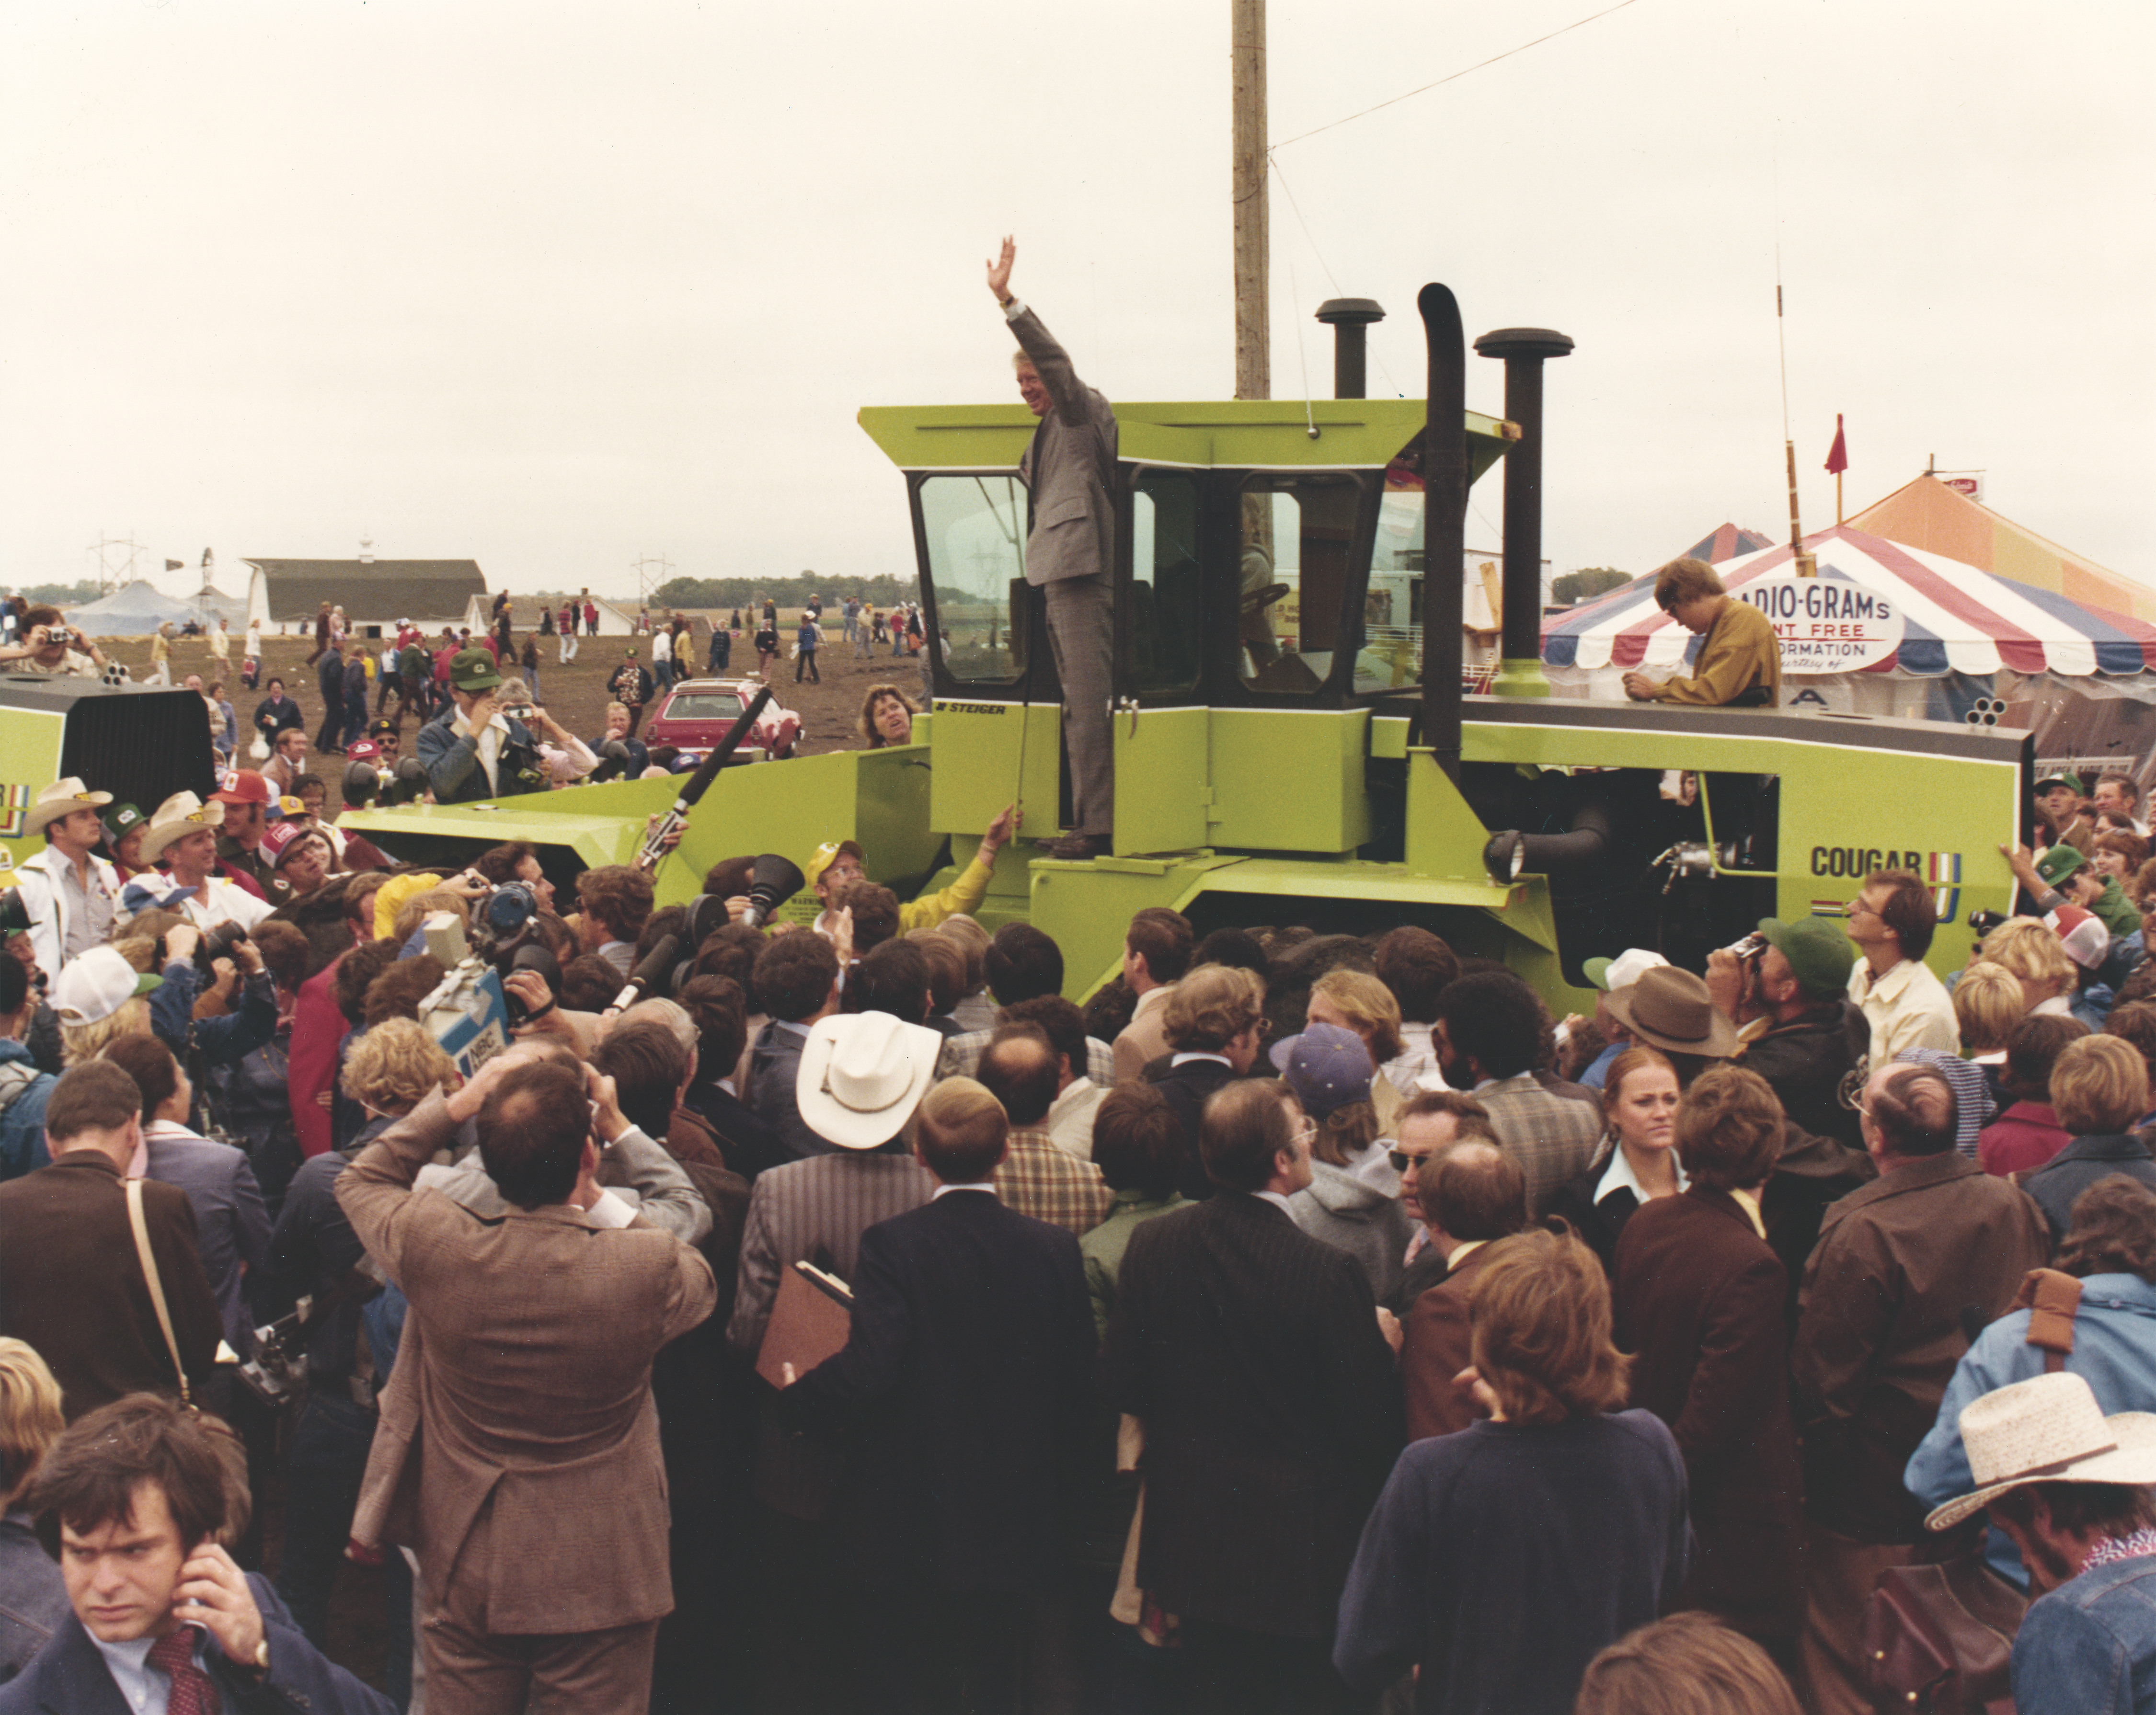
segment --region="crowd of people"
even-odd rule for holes
[[[1881,1592],[1921,1564],[1980,1579],[2018,1619],[2012,1690],[2025,1712],[2156,1707],[2156,977],[2142,934],[2156,896],[2129,781],[2043,783],[2044,846],[2010,850],[2028,909],[1986,931],[1949,986],[1926,962],[1938,925],[1932,890],[1905,871],[1872,873],[1840,916],[1779,922],[1688,972],[1642,948],[1587,964],[1596,1014],[1558,1021],[1520,976],[1411,926],[1371,937],[1219,928],[1152,906],[1129,920],[1120,975],[1079,1007],[1055,939],[1024,922],[978,923],[1017,814],[999,816],[949,887],[901,902],[851,840],[812,855],[813,923],[757,927],[751,855],[712,866],[702,907],[655,906],[650,874],[626,865],[552,876],[532,848],[504,845],[461,870],[396,864],[323,814],[299,720],[271,710],[272,760],[141,812],[75,778],[38,791],[25,819],[44,841],[0,908],[0,1709],[98,1707],[81,1686],[105,1675],[129,1707],[496,1709],[1322,1710],[1866,1710],[1915,1689],[1885,1676]],[[522,766],[490,653],[453,655],[448,706],[415,745],[441,798]],[[436,1035],[449,965],[467,942],[502,973],[514,1040],[462,1074]],[[326,1653],[346,1560],[374,1565],[382,1664],[367,1683]],[[906,742],[912,705],[879,685],[861,713],[868,742]]]

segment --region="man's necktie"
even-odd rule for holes
[[[148,1664],[164,1671],[172,1682],[167,1704],[168,1715],[220,1715],[221,1702],[214,1682],[193,1662],[195,1629],[182,1625],[154,1642],[147,1656]]]

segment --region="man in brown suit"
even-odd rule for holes
[[[122,1178],[141,1139],[140,1088],[117,1065],[95,1060],[66,1071],[50,1091],[44,1115],[51,1164],[0,1186],[0,1332],[26,1340],[44,1358],[62,1387],[64,1414],[69,1421],[132,1392],[177,1393],[177,1379],[136,1253]],[[144,1181],[142,1189],[146,1223],[179,1350],[192,1384],[210,1376],[220,1335],[219,1315],[198,1252],[195,1219],[185,1193],[174,1185]]]
[[[1882,1569],[1909,1563],[1922,1528],[1923,1510],[1903,1487],[1905,1463],[1936,1420],[1946,1386],[1976,1329],[2005,1312],[2028,1270],[2044,1265],[2049,1248],[2044,1218],[2027,1195],[1956,1152],[1956,1098],[1943,1076],[1930,1067],[1894,1062],[1871,1075],[1860,1108],[1866,1147],[1880,1176],[1830,1206],[1805,1271],[1790,1364],[1803,1445],[1807,1537],[1806,1609],[1799,1651],[1811,1707],[1829,1715],[1863,1715],[1872,1707],[1861,1658],[1862,1607]]]
[[[1486,1243],[1522,1230],[1527,1220],[1525,1176],[1518,1163],[1491,1142],[1470,1137],[1434,1150],[1415,1170],[1416,1194],[1433,1246],[1447,1260],[1447,1272],[1440,1283],[1419,1294],[1405,1321],[1400,1366],[1409,1441],[1455,1433],[1480,1417],[1471,1393],[1454,1382],[1472,1363],[1470,1297]]]
[[[516,1047],[495,1058],[452,1097],[437,1091],[362,1153],[336,1180],[336,1196],[369,1255],[405,1291],[413,1317],[382,1409],[352,1533],[362,1542],[398,1541],[414,1548],[429,1594],[424,1646],[430,1699],[459,1711],[520,1715],[529,1706],[641,1712],[648,1705],[657,1622],[671,1609],[667,1502],[649,1373],[659,1348],[709,1315],[717,1297],[711,1268],[693,1249],[636,1218],[619,1227],[598,1213],[599,1149],[626,1127],[608,1080]],[[511,1210],[491,1219],[413,1181],[465,1119],[476,1119],[482,1161]]]

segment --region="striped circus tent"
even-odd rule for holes
[[[1851,524],[1908,547],[1938,553],[2025,585],[2061,594],[2078,603],[2147,620],[2156,620],[2156,591],[2073,552],[1928,475],[1918,477],[1848,520]]]
[[[1907,547],[1845,525],[1805,537],[1823,578],[1838,579],[1884,597],[1898,608],[1902,630],[1897,647],[1858,672],[1932,678],[1952,674],[1988,676],[2004,670],[2023,675],[2132,675],[2156,669],[2156,624],[2070,599],[2066,595],[1989,573],[1936,552]],[[1695,656],[1699,642],[1655,606],[1651,581],[1643,579],[1545,622],[1543,659],[1549,668],[1590,674],[1602,670],[1671,669]],[[1717,567],[1725,585],[1736,593],[1749,583],[1789,570],[1794,556],[1785,544],[1741,557]]]
[[[1696,558],[1718,566],[1737,558],[1772,547],[1774,539],[1765,535],[1727,522],[1685,551],[1683,557]]]

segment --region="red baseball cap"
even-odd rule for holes
[[[283,860],[301,841],[320,837],[315,829],[296,822],[280,822],[272,825],[265,833],[260,845],[260,852],[270,862],[273,870],[280,866]]]
[[[219,788],[213,799],[231,804],[270,804],[273,797],[268,782],[259,772],[246,769],[235,769],[226,772],[221,778]]]

